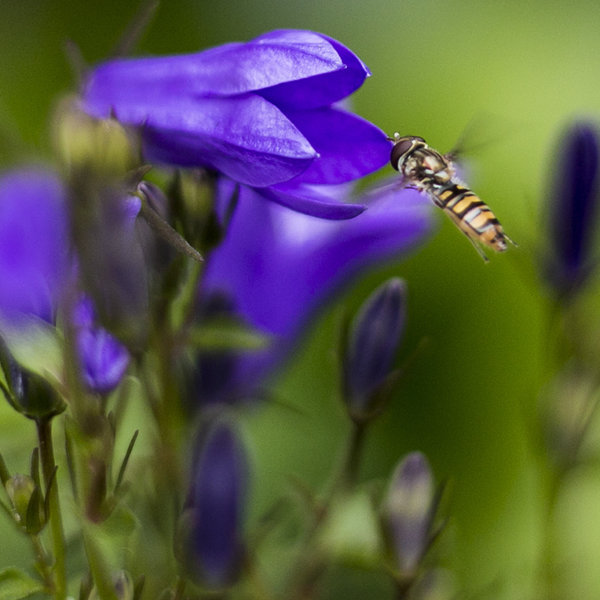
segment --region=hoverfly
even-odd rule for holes
[[[453,154],[443,155],[428,146],[423,138],[416,136],[401,136],[397,133],[391,139],[394,143],[390,158],[392,166],[402,174],[405,184],[427,194],[434,204],[442,209],[471,242],[485,262],[489,260],[480,246],[486,246],[498,252],[504,252],[507,248],[507,241],[517,246],[505,233],[496,216],[484,202],[458,179],[453,163]]]

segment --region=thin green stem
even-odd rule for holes
[[[49,557],[44,547],[40,538],[37,534],[31,534],[30,538],[36,558],[36,564],[38,569],[41,574],[48,589],[50,590],[54,587],[52,571]]]
[[[67,590],[66,571],[65,542],[57,482],[50,484],[54,475],[55,463],[53,444],[52,439],[51,418],[44,418],[36,421],[43,477],[46,488],[51,487],[46,491],[49,495],[49,515],[54,561],[54,597],[58,600],[66,599]]]
[[[326,498],[315,513],[313,521],[308,528],[295,567],[292,571],[292,580],[290,598],[301,600],[306,600],[314,596],[318,582],[326,566],[324,559],[315,546],[315,540],[322,524],[326,522],[335,500],[352,489],[356,483],[368,423],[359,421],[351,421],[351,429],[349,433],[343,457],[337,474],[333,477],[331,486]]]
[[[365,439],[366,429],[366,423],[358,421],[352,421],[352,426],[347,443],[346,452],[338,478],[337,488],[332,491],[336,492],[340,489],[350,489],[355,485],[358,475],[361,457]]]

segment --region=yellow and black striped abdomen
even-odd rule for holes
[[[466,187],[456,183],[452,183],[433,193],[435,203],[440,206],[464,233],[471,239],[500,252],[506,250],[506,239],[502,228],[497,218],[491,210],[479,197]]]

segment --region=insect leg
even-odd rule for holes
[[[481,257],[485,263],[488,263],[490,259],[488,257],[483,250],[474,239],[471,238],[467,233],[463,232],[469,240],[477,252]]]

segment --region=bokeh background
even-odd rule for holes
[[[286,487],[292,474],[315,487],[325,483],[348,429],[339,397],[336,345],[343,310],[354,310],[372,289],[391,275],[406,278],[409,290],[408,323],[398,361],[406,360],[420,346],[387,411],[374,426],[368,438],[362,477],[383,482],[404,452],[419,449],[428,455],[438,481],[448,482],[450,522],[441,544],[444,560],[468,598],[535,598],[540,545],[544,535],[544,498],[547,470],[537,425],[538,395],[546,380],[548,299],[538,277],[538,265],[545,250],[544,217],[555,181],[553,169],[558,141],[565,126],[577,117],[597,120],[600,113],[600,6],[595,0],[564,2],[541,0],[456,1],[306,0],[287,2],[272,0],[165,0],[138,47],[137,54],[188,52],[234,40],[245,40],[274,28],[308,28],[328,34],[349,46],[367,63],[373,75],[354,97],[354,110],[388,132],[420,135],[441,151],[450,150],[465,133],[470,184],[494,210],[518,246],[484,264],[461,234],[442,216],[433,239],[406,260],[382,265],[344,291],[340,303],[325,307],[288,368],[274,383],[280,401],[253,411],[245,425],[255,464],[251,518],[256,518]],[[71,39],[91,64],[109,54],[138,5],[118,0],[0,0],[0,167],[4,169],[37,155],[51,159],[48,118],[59,95],[74,89],[74,78],[63,47]],[[600,470],[592,464],[573,481],[560,503],[558,530],[566,576],[579,599],[600,598]],[[0,408],[0,448],[12,464],[28,463],[22,444],[33,432],[4,404]],[[328,598],[377,598],[377,584],[365,574],[345,574],[330,586]],[[28,549],[8,535],[4,519],[0,521],[0,565],[28,563]],[[589,444],[593,450],[595,433],[592,429]]]

